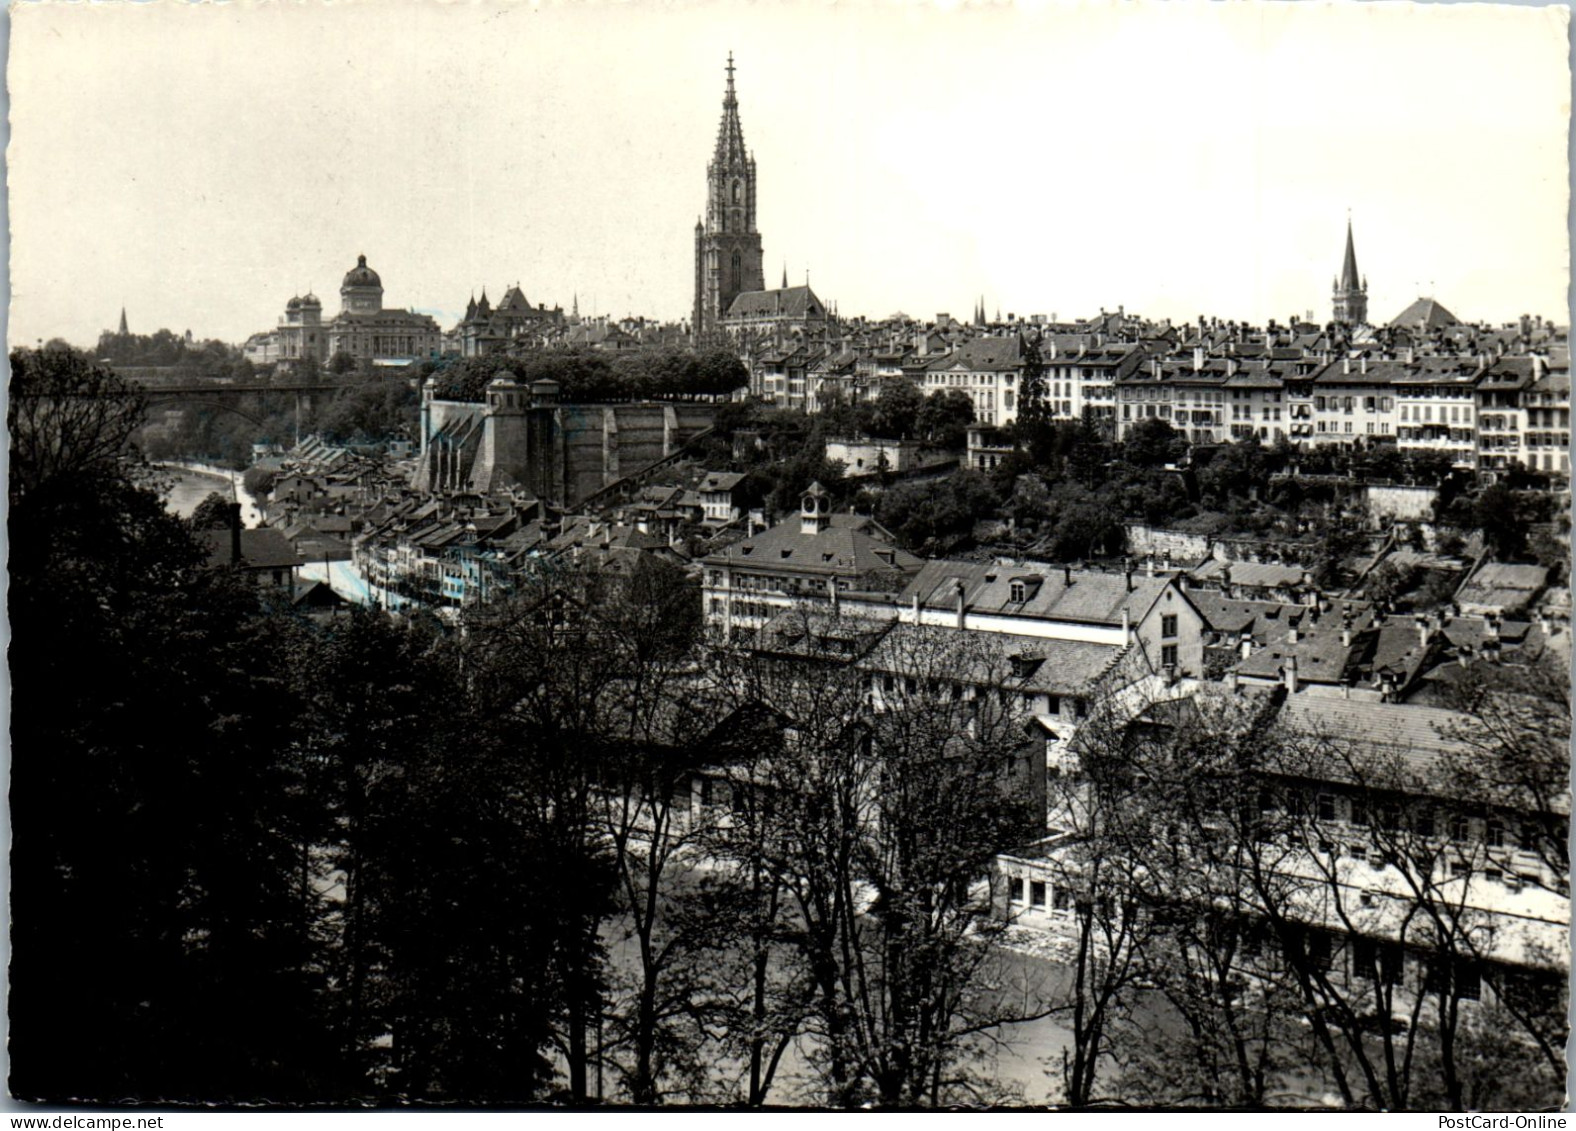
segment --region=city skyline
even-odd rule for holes
[[[759,220],[768,285],[806,280],[843,314],[968,317],[981,294],[990,313],[1079,317],[1119,306],[1151,318],[1326,319],[1350,214],[1374,323],[1386,323],[1418,295],[1433,295],[1463,319],[1505,322],[1523,313],[1566,318],[1567,10],[1470,6],[942,9],[761,9],[719,5],[543,10],[390,5],[312,9],[38,7],[12,15],[12,344],[59,336],[87,346],[127,308],[132,331],[166,328],[234,341],[273,326],[288,297],[312,288],[334,309],[340,278],[362,253],[383,277],[389,305],[428,313],[452,327],[470,294],[520,283],[531,302],[681,321],[693,304],[693,231],[722,104],[725,56],[734,52],[744,141],[759,163]]]

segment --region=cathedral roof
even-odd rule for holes
[[[773,290],[743,292],[735,297],[727,312],[729,316],[783,315],[790,317],[819,317],[825,314],[825,306],[807,285]]]
[[[347,287],[381,287],[381,280],[377,272],[367,266],[366,255],[358,255],[357,266],[346,273],[342,286]]]

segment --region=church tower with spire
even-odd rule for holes
[[[1335,282],[1333,290],[1333,321],[1346,326],[1364,325],[1367,321],[1367,280],[1359,276],[1356,260],[1351,222],[1349,217],[1346,245],[1341,275]]]
[[[739,293],[765,290],[761,240],[756,224],[756,165],[744,142],[734,83],[734,63],[730,52],[726,69],[727,77],[722,116],[713,156],[707,171],[707,203],[704,221],[697,220],[695,232],[695,298],[691,333],[698,343],[718,331],[721,319]]]

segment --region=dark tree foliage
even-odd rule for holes
[[[162,329],[150,335],[103,333],[93,352],[94,359],[112,366],[145,367],[175,367],[205,371],[212,375],[234,375],[234,366],[240,359],[235,348],[217,340],[190,344],[181,336],[167,329]]]
[[[193,530],[225,529],[229,527],[231,499],[216,491],[210,493],[199,503],[188,520]]]
[[[332,1058],[318,1055],[315,976],[308,960],[298,884],[298,810],[291,800],[299,769],[279,737],[291,706],[250,632],[256,599],[226,574],[200,568],[207,555],[156,494],[134,483],[120,448],[137,424],[138,400],[112,375],[64,352],[15,352],[11,360],[10,620],[17,663],[13,663],[11,1089],[19,1097],[83,1100],[288,1097],[317,1094]]]
[[[876,518],[897,536],[905,547],[916,553],[938,553],[969,534],[977,520],[994,512],[999,501],[988,480],[978,472],[960,471],[945,479],[902,483],[883,493],[879,499]]]
[[[915,419],[915,429],[919,438],[928,446],[945,451],[960,451],[966,446],[968,426],[975,421],[973,400],[959,390],[943,390],[931,394],[919,409]]]
[[[728,350],[640,350],[614,354],[590,349],[539,350],[514,354],[448,359],[429,369],[438,379],[437,394],[440,399],[483,401],[487,383],[505,373],[524,386],[545,378],[559,383],[559,399],[570,404],[702,396],[727,396],[747,383],[747,375],[739,358]]]

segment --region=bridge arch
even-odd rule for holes
[[[199,405],[215,409],[235,415],[251,423],[260,429],[268,427],[263,421],[251,414],[217,400],[206,401],[187,397],[163,397],[149,400],[144,405],[145,413],[150,413],[156,408],[170,406],[192,407]]]

